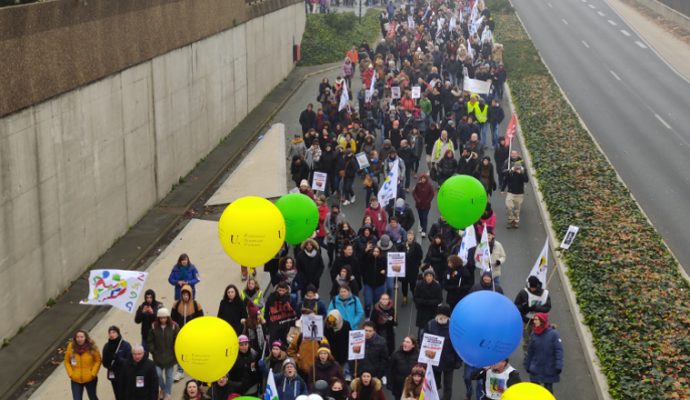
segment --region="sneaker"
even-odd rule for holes
[[[356,200],[356,196],[354,194],[350,200],[350,203],[354,204]]]
[[[421,232],[421,236],[422,238],[426,238],[426,233],[425,232]]]
[[[345,206],[352,204],[351,203],[349,200],[346,200],[342,203],[344,207]]]
[[[423,231],[420,225],[418,228],[418,232],[421,233],[423,233]]]
[[[174,382],[178,382],[184,379],[184,373],[180,372],[181,371],[176,371],[174,378]]]

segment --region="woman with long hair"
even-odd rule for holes
[[[97,393],[98,374],[101,364],[101,355],[95,343],[89,335],[87,331],[83,329],[78,329],[74,334],[65,351],[64,362],[68,377],[70,378],[72,395],[74,400],[82,400],[84,388],[90,400],[98,400]]]

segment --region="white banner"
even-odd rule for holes
[[[528,276],[527,279],[531,276],[535,276],[541,281],[543,289],[546,289],[547,278],[548,264],[548,249],[549,251],[548,236],[543,248],[535,263]]]
[[[466,264],[468,259],[468,253],[470,249],[477,246],[476,235],[474,226],[470,224],[465,230],[463,236],[458,253],[459,258],[460,257],[464,264]]]
[[[343,81],[343,86],[339,104],[338,111],[342,111],[344,109],[349,107],[349,101],[350,101],[348,89],[346,81]]]
[[[349,333],[349,345],[348,360],[357,360],[364,359],[365,353],[365,347],[366,339],[364,330],[351,330]]]
[[[386,207],[390,201],[395,199],[397,195],[399,175],[399,164],[400,158],[398,157],[393,163],[387,176],[379,191],[377,196],[378,200],[382,207]]]
[[[412,99],[417,99],[421,98],[421,87],[419,86],[413,86],[412,88],[411,95]]]
[[[358,163],[359,167],[359,169],[363,169],[369,167],[370,165],[367,156],[364,152],[361,152],[356,154],[356,159]]]
[[[445,339],[444,337],[424,333],[423,337],[422,342],[419,353],[418,362],[422,363],[426,363],[435,366],[439,365]]]
[[[395,277],[404,278],[405,276],[405,266],[406,258],[405,260],[406,252],[388,252],[387,255],[387,277],[391,278]]]
[[[401,94],[400,87],[398,86],[392,86],[391,89],[391,98],[394,99],[399,99],[401,98]]]
[[[467,92],[479,94],[488,94],[490,90],[491,84],[491,80],[484,81],[473,79],[467,78],[463,80],[463,90]]]
[[[561,244],[560,243],[560,248],[565,249],[567,250],[572,244],[576,236],[579,231],[579,227],[572,225],[570,225],[565,235]]]
[[[80,304],[93,305],[109,305],[133,313],[148,275],[147,272],[110,269],[90,270],[89,281],[89,293],[87,299],[80,301]]]
[[[490,267],[491,257],[487,231],[485,224],[480,241],[476,248],[474,258],[475,256],[475,265],[480,268],[482,272],[490,271],[491,265]]]
[[[313,190],[318,191],[325,192],[326,188],[327,178],[327,173],[321,172],[316,172],[316,170],[313,174],[312,187]]]
[[[315,340],[319,340],[323,339],[323,333],[324,329],[323,324],[323,315],[308,314],[306,315],[302,315],[301,320],[301,327],[302,331],[303,339]]]

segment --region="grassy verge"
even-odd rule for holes
[[[676,263],[655,228],[648,222],[624,185],[618,180],[615,172],[583,127],[539,58],[536,50],[525,33],[508,0],[487,0],[487,6],[495,13],[497,41],[505,45],[504,57],[514,101],[528,149],[531,154],[542,194],[556,231],[562,235],[570,224],[581,226],[581,230],[574,244],[564,255],[569,268],[568,273],[586,322],[593,334],[596,351],[608,380],[613,399],[690,399],[690,285],[680,274]]]
[[[301,53],[302,57],[300,65],[315,65],[334,62],[343,60],[347,51],[355,42],[358,46],[364,38],[371,46],[376,47],[374,42],[380,33],[378,18],[380,11],[376,9],[369,9],[363,17],[361,25],[358,21],[358,17],[352,12],[343,13],[315,14],[308,15],[304,34],[301,45]]]

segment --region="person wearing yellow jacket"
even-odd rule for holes
[[[489,133],[488,131],[489,125],[487,122],[488,118],[488,112],[489,106],[482,97],[480,98],[478,104],[474,108],[474,112],[476,119],[476,121],[480,129],[481,142],[482,148],[486,147],[486,143],[487,137]]]
[[[98,374],[101,364],[101,357],[98,348],[85,330],[81,329],[76,331],[67,347],[64,358],[64,362],[67,374],[71,381],[72,400],[82,400],[84,388],[90,400],[97,400],[97,390]]]

